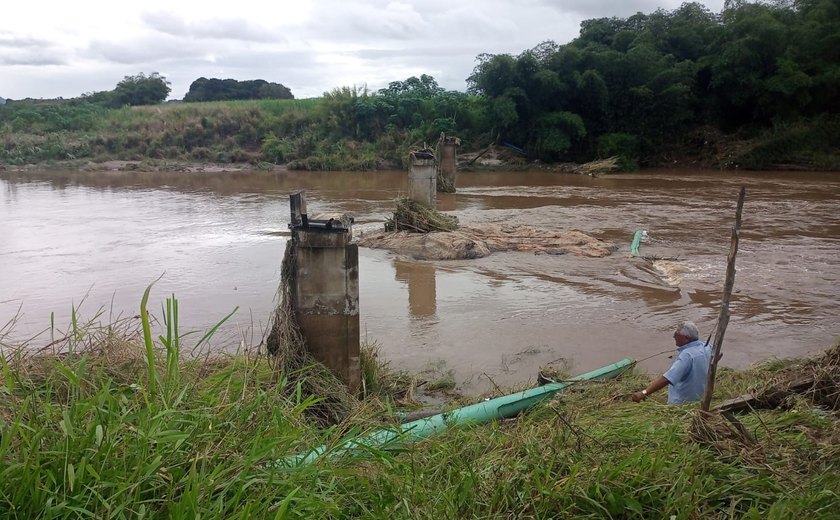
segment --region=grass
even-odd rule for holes
[[[404,406],[412,406],[416,404],[414,396],[420,382],[417,376],[406,372],[392,369],[389,362],[383,359],[381,353],[381,346],[378,342],[365,340],[362,344],[360,350],[360,368],[362,384],[362,398],[374,397]]]
[[[396,129],[385,131],[375,139],[363,139],[344,134],[336,126],[342,121],[321,98],[298,100],[258,100],[168,104],[110,109],[75,101],[31,103],[17,103],[0,109],[0,163],[15,166],[30,164],[48,165],[53,162],[75,166],[112,160],[134,161],[151,164],[158,161],[260,164],[280,164],[292,169],[315,170],[373,170],[383,165],[399,166],[411,144],[428,136],[412,136],[410,132]]]
[[[335,445],[342,439],[382,426],[382,414],[394,408],[389,397],[400,384],[373,347],[366,349],[362,368],[369,395],[346,421],[330,428],[318,429],[306,412],[320,398],[305,394],[266,359],[245,353],[218,359],[186,360],[179,353],[182,335],[177,326],[177,301],[170,297],[160,324],[149,317],[101,325],[77,317],[48,354],[12,348],[0,335],[0,518],[407,518],[835,518],[840,498],[840,428],[836,411],[815,408],[811,402],[797,397],[787,410],[759,411],[740,419],[758,440],[753,447],[734,443],[698,444],[690,439],[693,406],[666,406],[659,396],[639,404],[616,398],[641,387],[649,376],[638,374],[605,383],[580,384],[520,418],[472,428],[453,428],[395,452],[372,449],[362,457],[335,457],[294,469],[279,467],[274,461],[321,444]],[[722,399],[757,386],[790,368],[791,362],[776,360],[745,371],[722,370],[717,388]]]
[[[283,135],[296,135],[316,122],[320,99],[301,100],[267,100],[190,103],[108,109],[81,104],[58,103],[13,107],[0,114],[0,162],[15,165],[53,161],[83,160],[98,162],[109,160],[168,160],[228,163],[257,163],[266,158],[260,149],[265,138],[273,132]]]

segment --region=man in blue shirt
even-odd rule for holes
[[[650,383],[647,388],[632,395],[632,399],[636,402],[646,399],[648,395],[668,386],[668,404],[677,404],[700,400],[705,388],[711,356],[711,348],[699,340],[699,330],[692,321],[684,321],[678,325],[673,335],[676,344],[678,353],[670,369]]]

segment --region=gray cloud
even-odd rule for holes
[[[384,40],[398,44],[403,41],[413,41],[417,43],[436,43],[442,46],[448,43],[457,46],[472,43],[481,44],[486,51],[487,45],[507,44],[520,40],[530,39],[533,34],[552,30],[560,38],[567,24],[563,23],[562,13],[546,0],[522,0],[516,3],[497,0],[463,0],[456,2],[449,0],[404,1],[374,0],[349,2],[333,0],[319,2],[326,5],[318,19],[318,27],[323,30],[325,39],[345,41],[349,40],[357,44],[379,43]],[[571,23],[572,28],[577,27],[577,23]]]
[[[8,65],[11,66],[36,66],[59,65],[67,65],[69,62],[65,59],[57,56],[40,54],[36,53],[22,56],[14,56],[4,55],[0,56],[0,66]]]
[[[159,32],[173,36],[183,38],[222,39],[252,42],[275,43],[284,41],[283,37],[274,31],[258,25],[241,18],[205,20],[200,23],[187,22],[172,14],[159,12],[157,13],[144,13],[141,18],[147,26]]]
[[[406,2],[375,2],[371,3],[341,2],[331,0],[319,10],[317,23],[308,29],[302,36],[309,40],[327,40],[341,42],[362,43],[381,40],[404,41],[427,36],[431,28],[426,14],[418,12],[412,5]]]
[[[610,0],[536,0],[542,4],[550,7],[562,12],[572,12],[577,13],[587,18],[618,17],[624,17],[632,15],[638,12],[650,13],[656,10],[663,5],[663,1],[659,0],[626,0],[622,1]]]
[[[29,48],[41,48],[53,46],[53,43],[47,40],[43,39],[19,36],[11,33],[0,33],[0,47],[16,48],[20,48],[24,49]]]
[[[92,69],[72,67],[27,67],[24,73],[16,73],[15,91],[4,91],[0,93],[4,97],[14,99],[52,97],[74,97],[86,92],[90,92],[113,89],[116,84],[128,71],[102,69],[98,68]],[[60,85],[61,90],[54,92],[47,91],[46,95],[44,89],[51,85]]]
[[[457,56],[467,56],[474,57],[486,50],[479,47],[466,47],[452,46],[450,47],[423,47],[392,49],[382,49],[372,48],[346,52],[347,55],[356,57],[366,60],[383,60],[413,58],[421,57],[438,58],[447,58]]]
[[[144,64],[154,62],[167,62],[173,59],[200,56],[205,54],[205,48],[194,41],[184,40],[169,37],[150,36],[141,38],[116,42],[101,40],[95,40],[91,42],[87,50],[83,52],[84,57],[104,60],[120,64]]]
[[[315,51],[251,50],[239,50],[218,55],[215,59],[209,62],[216,66],[243,69],[264,67],[275,68],[279,70],[285,70],[299,68],[315,68],[318,55]],[[245,79],[255,79],[253,78],[241,78]]]
[[[411,40],[418,37],[422,37],[429,27],[428,23],[421,14],[411,9],[400,9],[380,11],[373,16],[358,16],[349,19],[345,17],[345,22],[354,29],[357,34],[385,38],[395,40]],[[346,11],[345,16],[351,13]]]
[[[68,63],[67,53],[52,42],[44,39],[20,36],[8,33],[0,33],[0,65],[17,65],[32,66],[63,65]]]

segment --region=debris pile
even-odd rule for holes
[[[456,189],[452,181],[448,178],[440,173],[439,172],[437,176],[436,187],[437,191],[443,193],[455,193]]]
[[[761,409],[790,408],[794,404],[793,396],[800,395],[820,407],[835,411],[840,411],[840,341],[818,357],[806,360],[786,369],[763,386],[743,395],[725,402],[718,406],[716,410],[723,412],[737,412]]]
[[[486,257],[493,252],[517,251],[556,255],[569,254],[596,258],[608,256],[618,248],[614,244],[597,239],[580,231],[572,230],[567,231],[538,229],[530,226],[514,225],[483,224],[459,227],[456,231],[447,232],[411,233],[403,231],[395,233],[383,232],[366,234],[358,237],[358,242],[361,247],[385,249],[420,260],[438,260],[471,259]]]
[[[581,174],[593,176],[605,173],[615,172],[620,169],[619,162],[619,157],[615,156],[609,158],[590,162],[582,164],[572,163],[564,163],[558,164],[555,168],[556,171],[567,173]]]
[[[386,221],[385,226],[386,231],[405,231],[415,233],[426,233],[438,231],[455,231],[458,227],[458,221],[456,217],[444,214],[429,208],[409,198],[401,198],[396,201],[396,207],[393,216]]]

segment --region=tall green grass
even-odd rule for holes
[[[303,127],[310,128],[316,121],[315,113],[320,105],[319,99],[305,100],[266,100],[193,103],[108,109],[84,103],[57,102],[36,104],[19,103],[0,109],[0,162],[16,165],[51,161],[158,160],[173,160],[230,163],[237,162],[256,163],[267,158],[260,151],[264,139],[272,132],[292,136]]]
[[[610,382],[579,385],[521,418],[473,428],[455,428],[395,452],[372,450],[360,457],[332,457],[295,469],[279,467],[274,461],[322,444],[336,445],[343,439],[381,426],[382,409],[366,402],[347,423],[318,430],[305,413],[319,398],[305,395],[265,359],[244,353],[222,358],[187,361],[179,352],[185,336],[179,329],[177,299],[168,298],[159,323],[145,311],[150,293],[143,298],[140,328],[110,325],[98,327],[77,316],[64,336],[73,338],[73,350],[34,357],[3,344],[0,359],[0,518],[652,518],[836,518],[840,496],[840,430],[836,413],[820,410],[804,400],[795,400],[787,411],[763,411],[741,419],[758,440],[756,446],[695,444],[687,433],[694,408],[669,406],[655,398],[639,404],[614,398],[640,388],[648,376],[637,375]],[[722,370],[718,387],[721,397],[734,395],[762,382],[788,365],[778,362],[743,372]],[[382,378],[387,366],[374,350],[366,353],[365,378],[369,394],[388,394],[394,386]]]
[[[216,517],[248,518],[255,511],[272,512],[271,517],[284,518],[290,511],[281,506],[285,497],[294,496],[295,484],[262,463],[288,453],[310,437],[326,442],[329,432],[318,432],[308,426],[304,413],[316,398],[297,394],[277,381],[269,362],[236,358],[206,364],[186,362],[181,358],[177,300],[173,297],[166,301],[163,319],[166,332],[154,340],[146,307],[148,289],[141,304],[142,332],[135,343],[126,344],[100,330],[80,330],[74,318],[70,337],[95,333],[99,338],[95,349],[76,348],[54,356],[27,358],[27,352],[3,350],[0,416],[0,518],[130,518],[168,516],[177,518]]]
[[[363,130],[359,121],[361,107],[354,107],[357,96],[345,99],[261,100],[181,103],[108,109],[75,100],[34,103],[14,103],[7,107],[0,107],[0,164],[22,165],[32,163],[48,164],[52,162],[79,164],[114,160],[154,162],[168,161],[259,164],[266,162],[284,165],[291,169],[312,170],[372,170],[385,167],[402,167],[410,149],[437,140],[440,131],[431,131],[427,120],[417,115],[417,124],[410,127],[381,122]]]

